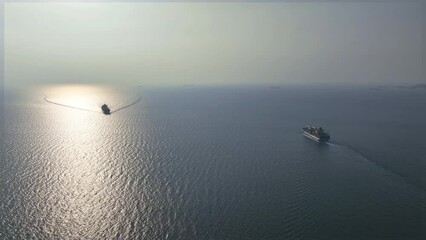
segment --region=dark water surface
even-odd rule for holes
[[[0,239],[17,239],[426,239],[426,110],[426,91],[405,89],[380,91],[341,89],[289,88],[271,89],[267,87],[189,88],[145,89],[133,95],[102,90],[93,86],[76,95],[65,90],[38,89],[28,94],[7,94],[5,102],[5,135],[2,151],[0,183]],[[330,131],[334,144],[318,144],[302,136],[300,128],[309,123],[320,125]],[[114,109],[131,102],[139,95],[143,98],[139,103],[110,116],[100,115],[98,105],[105,101]],[[42,99],[46,98],[95,112],[83,111],[47,103]]]

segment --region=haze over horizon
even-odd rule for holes
[[[426,110],[426,66],[425,62],[426,0],[265,0],[157,0],[47,0],[5,0],[2,29],[4,34],[3,54],[4,80],[0,80],[0,239],[245,239],[302,239],[329,240],[352,239],[395,239],[426,240]]]
[[[392,2],[369,3],[355,2],[338,3],[334,2],[274,3],[196,3],[192,2],[180,3],[165,2],[159,3],[144,2],[108,3],[56,3],[6,2],[4,30],[5,49],[5,87],[15,87],[48,83],[95,83],[145,85],[166,85],[267,84],[276,85],[295,84],[314,85],[323,84],[374,85],[385,84],[392,85],[425,83],[423,58],[424,52],[424,21],[425,5],[421,2]]]

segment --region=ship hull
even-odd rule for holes
[[[320,139],[317,137],[308,133],[304,132],[304,134],[303,135],[308,138],[315,141],[320,142]]]
[[[314,135],[310,134],[306,132],[304,132],[303,135],[308,138],[317,142],[326,142],[330,139],[328,138],[320,138]]]

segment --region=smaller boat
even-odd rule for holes
[[[304,137],[305,136],[309,138],[318,142],[326,142],[330,140],[330,135],[324,131],[325,130],[321,127],[316,127],[309,125],[303,128],[304,133]]]
[[[105,104],[104,103],[101,107],[101,109],[103,113],[103,114],[108,115],[112,114],[111,113],[111,111],[109,107]]]

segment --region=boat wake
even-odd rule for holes
[[[346,151],[350,152],[355,155],[365,160],[381,167],[381,168],[385,168],[374,161],[370,159],[362,153],[353,148],[349,146],[343,145],[335,142],[331,142],[329,141],[325,143],[328,144],[326,145],[333,147],[339,148]]]
[[[82,108],[70,105],[68,105],[57,102],[50,100],[46,97],[44,97],[44,100],[49,103],[61,106],[75,109],[80,110],[91,112],[100,113],[99,111],[96,111],[89,109]]]
[[[349,146],[342,145],[335,142],[326,142],[328,146],[339,148],[343,150],[351,153],[363,160],[372,164],[384,171],[398,177],[402,179],[408,184],[417,188],[421,189],[422,191],[426,191],[426,189],[421,186],[414,184],[407,178],[402,174],[401,174],[396,171],[377,162],[372,159],[371,159],[364,154]]]
[[[371,160],[366,156],[360,152],[348,146],[339,144],[335,142],[331,142],[329,141],[328,140],[327,145],[338,148],[343,149],[344,149],[353,153],[359,156],[368,161],[372,162],[376,164],[375,162]]]
[[[111,111],[111,113],[114,113],[130,107],[138,103],[141,99],[141,98],[140,96],[137,100],[129,104],[119,108],[115,110]]]
[[[44,101],[45,101],[48,103],[54,104],[60,106],[71,108],[84,111],[103,114],[103,112],[101,111],[96,111],[92,109],[83,108],[70,105],[65,104],[51,100],[46,97],[44,97]],[[137,100],[131,103],[114,110],[114,108],[111,112],[111,113],[115,113],[122,110],[130,107],[138,103],[141,99],[141,97],[140,96]]]
[[[337,143],[333,143],[329,141],[325,143],[328,143],[326,144],[330,146],[343,148],[347,146],[339,145]]]

